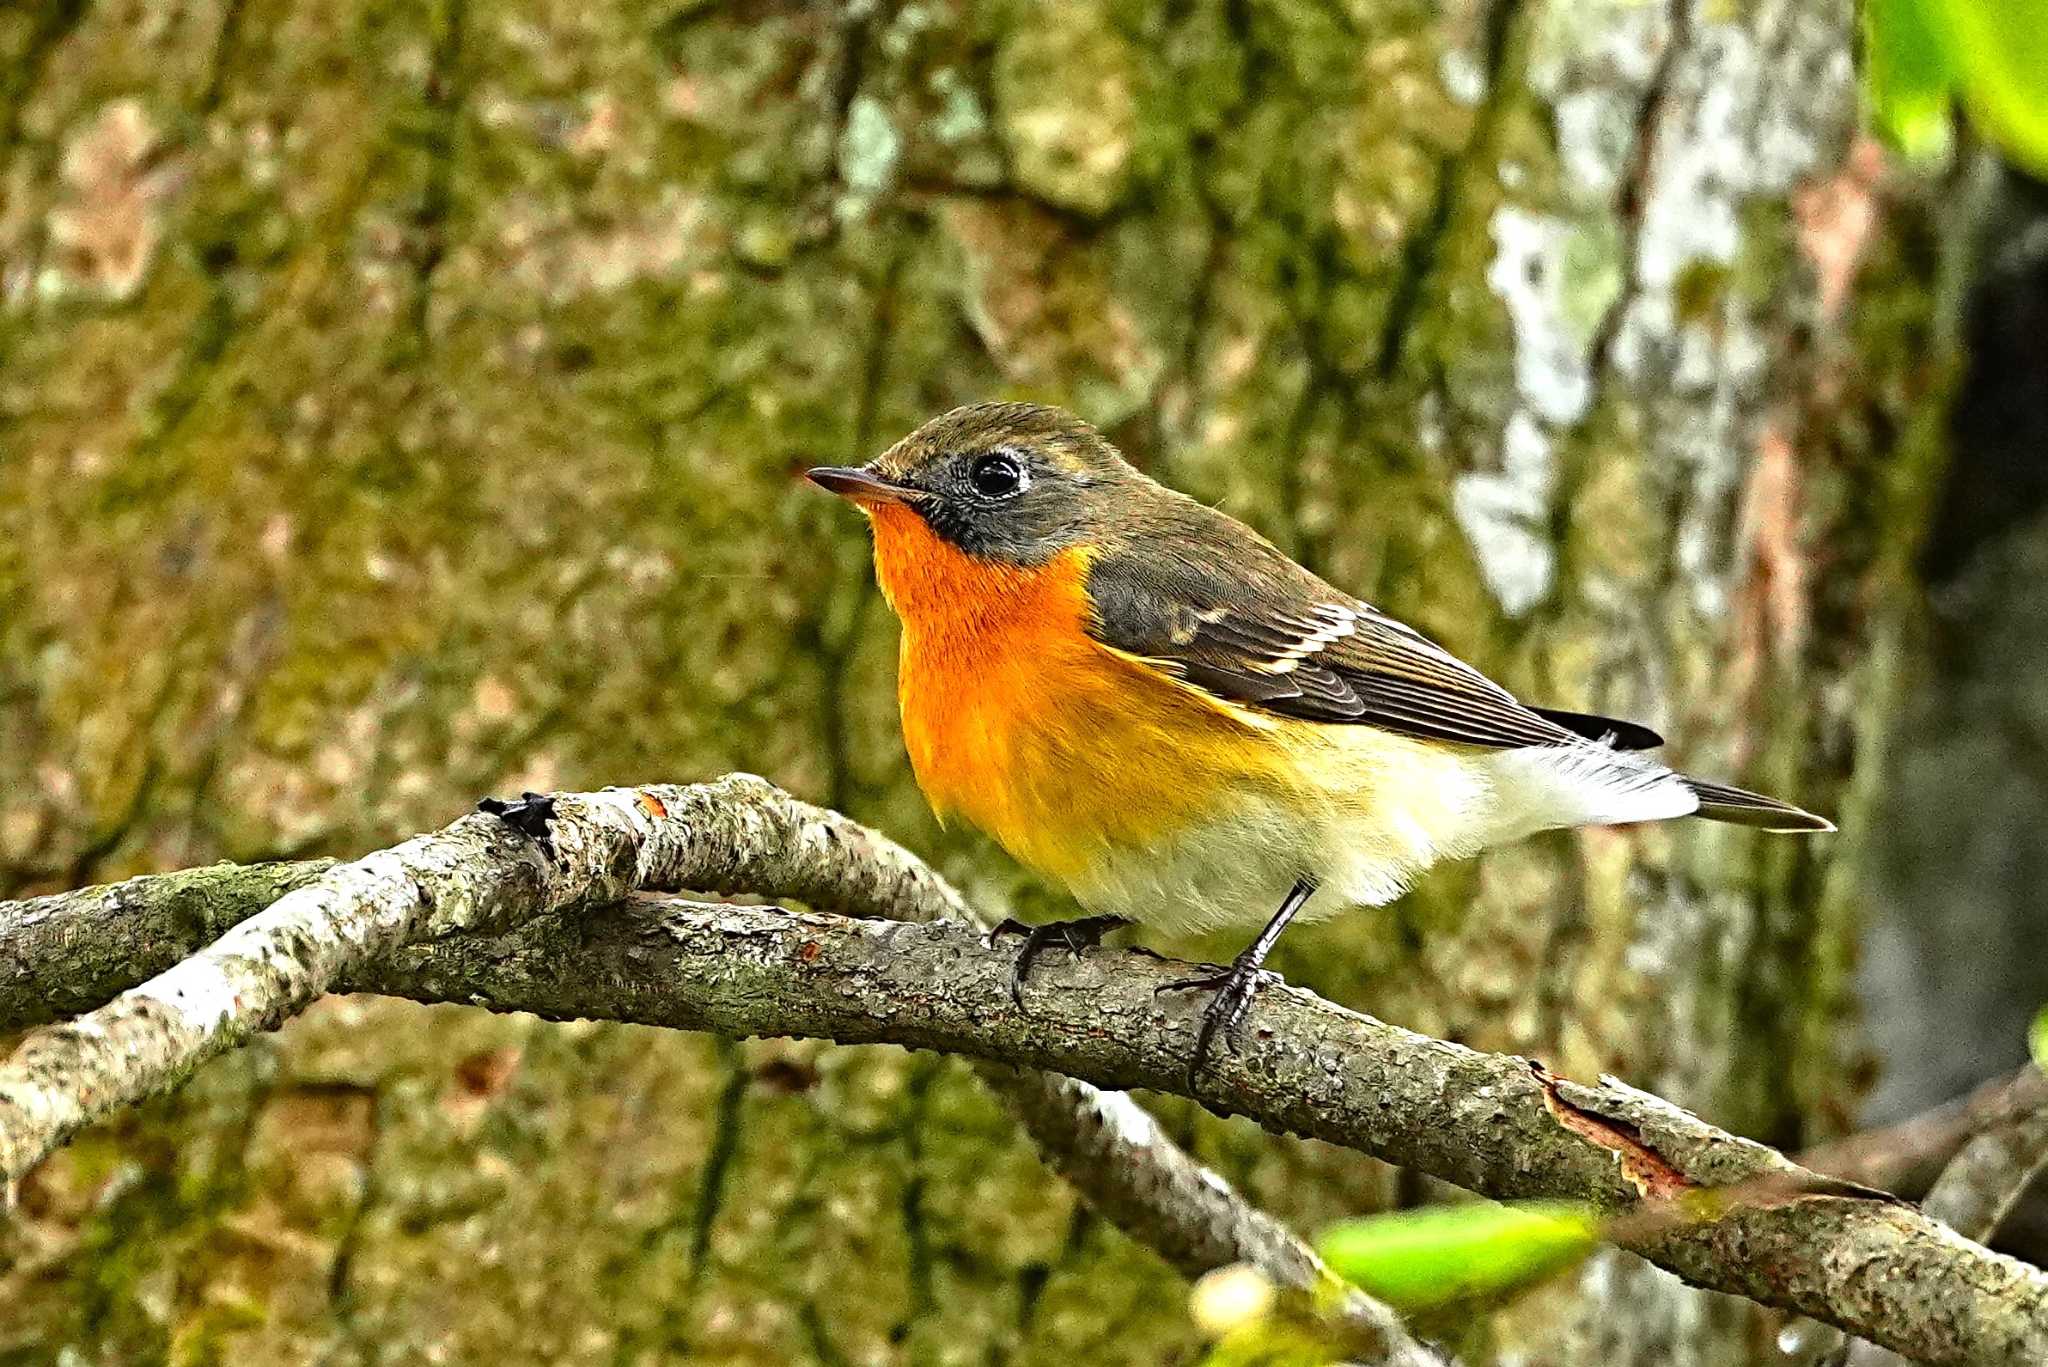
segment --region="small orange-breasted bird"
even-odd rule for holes
[[[1029,867],[1065,886],[1092,916],[1030,931],[1017,973],[1055,936],[1076,949],[1131,921],[1175,931],[1264,926],[1228,969],[1178,986],[1215,988],[1197,1040],[1196,1070],[1219,1027],[1230,1040],[1257,990],[1263,958],[1289,922],[1391,901],[1432,864],[1551,828],[1640,822],[1691,815],[1774,831],[1830,831],[1829,821],[1769,797],[1680,774],[1641,754],[1662,740],[1643,725],[1528,705],[1417,632],[1318,578],[1243,524],[1143,476],[1086,422],[1052,407],[1004,402],[963,407],[930,421],[864,467],[812,469],[809,479],[861,507],[873,524],[878,582],[902,623],[899,692],[904,738],[918,781],[937,813],[968,818]]]

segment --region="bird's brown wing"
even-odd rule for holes
[[[1243,543],[1214,547],[1212,556],[1190,546],[1109,553],[1094,563],[1089,580],[1095,638],[1222,699],[1268,713],[1315,722],[1369,725],[1407,736],[1499,749],[1571,744],[1582,732],[1524,706],[1503,688],[1408,626],[1326,585],[1263,542],[1248,536]]]

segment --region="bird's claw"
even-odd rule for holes
[[[1087,949],[1097,946],[1105,935],[1130,923],[1125,917],[1099,915],[1037,925],[1028,925],[1012,918],[1006,919],[988,933],[987,940],[992,946],[997,937],[1006,932],[1016,932],[1025,935],[1025,942],[1018,955],[1012,970],[1010,992],[1014,1004],[1021,1007],[1023,988],[1035,960],[1048,948],[1057,944],[1076,957]]]
[[[991,949],[1004,934],[1020,934],[1028,936],[1034,928],[1030,925],[1012,917],[1004,919],[986,931],[983,937],[983,943]]]
[[[1192,1089],[1219,1033],[1233,1057],[1240,1052],[1244,1024],[1254,997],[1267,980],[1276,976],[1241,956],[1228,966],[1209,973],[1164,984],[1156,992],[1207,990],[1214,992],[1203,1011],[1188,1072],[1189,1085]]]

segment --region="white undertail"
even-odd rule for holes
[[[1693,814],[1699,807],[1698,796],[1679,774],[1640,755],[1590,742],[1502,751],[1487,757],[1493,777],[1498,829],[1487,832],[1486,844],[1511,840],[1540,830],[1591,825],[1610,825],[1661,820]]]

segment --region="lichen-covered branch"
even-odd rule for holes
[[[639,851],[630,886],[786,896],[859,915],[906,920],[975,919],[955,890],[907,850],[840,815],[798,801],[759,779],[736,774],[714,784],[622,790],[555,800],[543,869],[556,884],[528,883],[530,842],[511,839],[496,818],[470,818],[399,849],[447,839],[461,876],[481,887],[495,878],[532,891],[532,906],[510,909],[503,922],[576,900],[577,878],[591,878],[585,900],[607,900],[594,880],[597,866],[619,867],[632,845]],[[1236,1262],[1250,1263],[1281,1286],[1325,1292],[1337,1281],[1310,1247],[1174,1144],[1136,1103],[1077,1080],[984,1062],[981,1075],[1018,1113],[1049,1163],[1113,1223],[1189,1276]],[[316,883],[334,868],[330,860],[188,870],[23,902],[0,903],[0,1030],[47,1021],[70,1010],[82,1010],[145,978],[127,1012],[140,1013],[196,942],[264,918],[280,894]],[[1440,1360],[1408,1335],[1391,1310],[1350,1290],[1329,1299],[1355,1355],[1386,1367],[1436,1367]],[[0,1073],[0,1102],[31,1079],[15,1075],[38,1050],[37,1087],[63,1089],[65,1050],[76,1050],[80,1026],[35,1035]],[[49,1125],[15,1134],[11,1118],[0,1108],[0,1156],[57,1141]],[[131,1081],[140,1089],[169,1075],[154,1066]],[[40,1103],[41,1114],[61,1115],[67,1108],[55,1100]],[[479,849],[466,844],[480,833],[494,839]],[[183,1041],[166,1039],[163,1048],[174,1053]]]
[[[2019,1365],[2048,1360],[2048,1274],[1982,1248],[1903,1204],[1811,1174],[1770,1149],[1721,1132],[1677,1108],[1608,1079],[1593,1087],[1552,1078],[1518,1058],[1485,1054],[1366,1018],[1296,990],[1262,993],[1242,1056],[1224,1056],[1201,1080],[1198,1098],[1213,1109],[1351,1147],[1493,1197],[1570,1196],[1619,1210],[1708,1188],[1743,1187],[1749,1196],[1718,1218],[1688,1225],[1651,1221],[1626,1246],[1694,1283],[1807,1314],[1932,1363]],[[739,1035],[797,1035],[928,1048],[1079,1076],[1101,1087],[1183,1092],[1197,1014],[1187,1002],[1160,992],[1177,968],[1139,954],[1106,952],[1050,960],[1036,972],[1021,1010],[1009,998],[1010,951],[959,925],[864,922],[764,908],[638,902],[586,917],[539,919],[511,937],[457,939],[404,951],[353,980],[353,986],[431,1001],[461,1001],[561,1018],[592,1016]]]
[[[91,1010],[141,980],[172,966],[291,891],[314,881],[334,866],[332,859],[283,863],[209,866],[156,875],[23,901],[0,902],[0,1030],[42,1024]]]
[[[849,822],[803,821],[781,804],[745,800],[771,790],[760,780],[736,777],[703,786],[612,790],[551,799],[541,840],[481,813],[323,873],[195,953],[75,1021],[32,1032],[0,1070],[0,1177],[12,1181],[79,1127],[174,1084],[196,1065],[304,1008],[345,972],[401,945],[455,931],[505,929],[537,913],[581,902],[603,903],[642,889],[752,890],[767,863],[788,894],[831,906],[839,896],[915,906],[936,895],[937,878],[911,855]],[[764,830],[778,819],[798,830]]]

